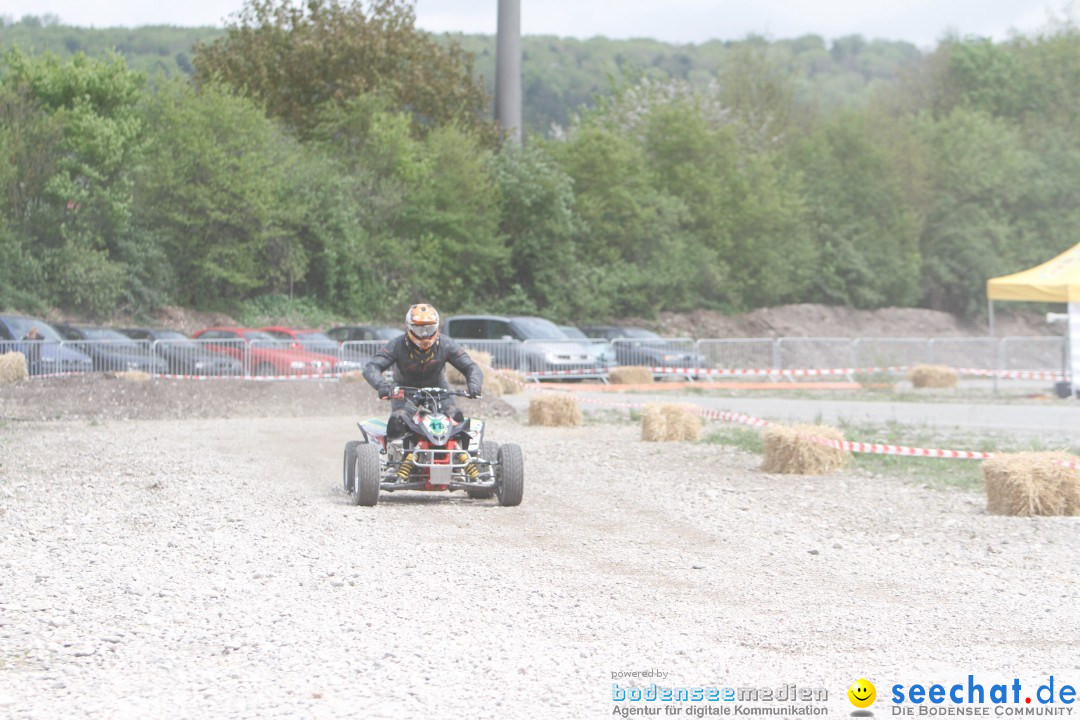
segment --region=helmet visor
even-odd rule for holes
[[[420,325],[410,325],[411,332],[418,338],[429,338],[433,336],[437,333],[439,326],[436,322],[432,324]]]

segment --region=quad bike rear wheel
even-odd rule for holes
[[[479,454],[481,459],[494,463],[498,461],[499,442],[482,440]],[[467,490],[468,497],[475,499],[490,499],[495,494],[493,490],[489,489],[480,489],[476,490]]]
[[[498,464],[496,470],[496,492],[500,506],[516,506],[521,503],[523,496],[523,484],[524,478],[523,457],[520,445],[508,443],[500,446],[498,452]]]
[[[359,443],[355,449],[353,498],[356,505],[365,506],[373,506],[377,504],[380,490],[381,472],[380,454],[377,446],[369,443]]]

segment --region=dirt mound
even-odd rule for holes
[[[702,310],[681,313],[663,312],[654,320],[628,319],[617,324],[643,326],[670,337],[714,338],[741,337],[919,337],[983,336],[989,334],[986,322],[968,323],[946,312],[917,308],[885,308],[877,310],[860,310],[846,307],[815,304],[794,304],[756,310],[738,315],[726,315],[718,311]],[[995,335],[1057,335],[1063,333],[1063,325],[1047,325],[1044,314],[1027,311],[1003,311],[996,318]]]
[[[379,401],[374,391],[365,383],[347,383],[328,381],[293,381],[261,382],[237,380],[159,380],[143,383],[131,383],[96,375],[87,375],[27,381],[0,389],[0,419],[24,420],[229,418],[234,417],[297,417],[354,415],[358,417],[389,415],[389,403]],[[513,410],[502,400],[485,398],[480,400],[461,399],[460,406],[467,415],[486,417],[513,415]]]
[[[176,306],[165,306],[154,312],[152,324],[159,327],[174,329],[189,334],[204,328],[216,326],[235,326],[239,324],[234,318],[224,313],[210,312],[203,312]]]

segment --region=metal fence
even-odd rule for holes
[[[852,339],[842,338],[778,338],[777,343],[777,354],[780,364],[780,369],[796,369],[800,368],[819,369],[855,368],[856,364],[856,344]]]
[[[497,369],[519,369],[521,359],[520,342],[512,340],[479,340],[470,339],[457,341],[468,350],[482,351],[492,356],[492,366]]]
[[[1068,344],[1064,338],[1054,337],[1004,337],[998,347],[997,370],[1060,369],[1064,371],[1069,367],[1069,351]]]
[[[777,342],[771,339],[703,339],[697,341],[696,350],[709,368],[765,369],[780,368]]]
[[[854,341],[854,368],[884,368],[925,364],[930,363],[930,339],[894,338],[861,338]]]
[[[631,338],[617,338],[610,341],[614,351],[617,364],[623,366],[636,366],[670,368],[691,368],[706,367],[708,363],[707,359],[699,354],[694,340],[686,338],[643,339]]]
[[[979,338],[861,338],[691,339],[542,340],[521,342],[514,340],[460,340],[465,348],[490,353],[493,367],[519,370],[539,377],[565,374],[583,377],[605,377],[610,367],[631,365],[658,368],[705,369],[715,375],[724,370],[770,371],[844,369],[866,370],[929,363],[988,371],[1024,371],[1063,372],[1068,366],[1068,339],[1054,336]],[[309,348],[287,341],[265,341],[180,339],[149,341],[53,341],[0,341],[0,353],[13,351],[23,353],[31,376],[72,373],[138,370],[157,376],[231,377],[323,377],[361,369],[385,342],[381,341],[355,341],[332,347]]]

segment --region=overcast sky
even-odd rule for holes
[[[650,37],[674,43],[698,43],[713,39],[738,39],[755,32],[776,39],[814,33],[829,38],[858,33],[870,38],[904,39],[928,48],[948,31],[1005,39],[1013,29],[1031,31],[1044,25],[1052,10],[1061,15],[1065,3],[1034,0],[753,0],[522,0],[522,33],[582,37],[605,36],[613,38]],[[186,0],[170,3],[142,0],[0,0],[0,16],[17,19],[26,14],[56,14],[64,24],[101,27],[164,24],[187,26],[224,24],[224,19],[243,6],[242,0]],[[419,27],[437,32],[495,33],[498,0],[417,0],[416,7]]]

